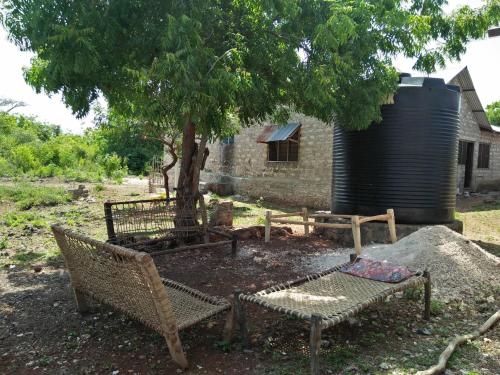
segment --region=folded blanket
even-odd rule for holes
[[[378,281],[393,283],[398,283],[407,279],[415,275],[415,272],[410,271],[407,267],[395,265],[390,263],[372,260],[364,258],[357,258],[355,262],[343,266],[340,270],[340,272],[346,273],[351,275]]]

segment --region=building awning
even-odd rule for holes
[[[281,126],[273,125],[264,127],[263,131],[259,135],[257,138],[257,143],[266,143],[280,141],[285,141],[292,137],[300,127],[300,123],[291,123]]]

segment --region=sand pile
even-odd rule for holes
[[[378,260],[385,260],[395,263],[405,265],[412,269],[428,269],[431,274],[434,296],[439,299],[446,300],[488,297],[499,293],[500,283],[500,259],[485,251],[468,239],[444,226],[429,226],[421,229],[404,238],[392,245],[377,245],[363,248],[363,256]]]

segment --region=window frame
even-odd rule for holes
[[[300,147],[300,127],[285,141],[275,141],[267,142],[267,163],[295,163],[299,161]],[[290,160],[290,148],[292,143],[297,145],[297,155],[295,160]],[[286,154],[286,160],[280,160],[280,145],[284,145],[282,144],[286,144],[287,149]],[[275,152],[276,156],[276,160],[270,160],[271,152],[271,145],[276,145],[276,150]]]
[[[477,169],[488,169],[490,168],[490,164],[491,144],[489,143],[480,142],[478,146],[478,154],[477,165]],[[485,150],[486,147],[486,152]]]

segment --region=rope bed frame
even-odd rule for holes
[[[172,280],[160,278],[152,258],[149,254],[98,241],[73,232],[58,225],[53,225],[52,229],[57,243],[63,255],[69,273],[71,285],[78,310],[82,313],[89,311],[89,297],[109,305],[135,319],[164,336],[172,359],[183,368],[188,368],[188,363],[179,337],[178,331],[231,308],[227,300],[208,295]]]
[[[430,275],[428,271],[420,272],[406,280],[399,283],[389,283],[371,280],[346,274],[338,271],[347,263],[343,264],[322,272],[308,275],[290,282],[279,284],[254,294],[243,294],[238,288],[234,293],[233,308],[230,322],[225,333],[227,340],[231,340],[232,334],[235,327],[239,328],[240,337],[244,345],[248,345],[248,334],[245,315],[242,302],[248,302],[262,306],[267,309],[305,320],[310,321],[310,340],[311,374],[316,375],[320,374],[319,354],[321,341],[321,331],[345,321],[367,307],[383,300],[388,296],[407,289],[421,285],[425,287],[424,306],[424,317],[427,321],[430,317],[430,304],[431,292]],[[351,257],[351,262],[355,262],[356,256],[354,253]]]
[[[309,226],[323,228],[346,229],[352,229],[355,250],[357,255],[361,254],[361,224],[373,221],[383,221],[387,222],[391,242],[394,243],[397,241],[394,209],[387,209],[386,214],[382,214],[373,216],[365,216],[341,214],[336,214],[316,213],[310,214],[306,208],[303,208],[302,211],[283,214],[273,214],[272,211],[266,211],[265,222],[265,242],[269,242],[271,235],[271,227],[272,223],[287,224],[293,224],[304,225],[304,234],[309,235]],[[329,223],[309,221],[310,218],[315,219],[342,219],[349,220],[351,223]],[[289,217],[301,217],[303,220],[290,220]]]
[[[177,198],[159,199],[152,199],[129,201],[104,202],[104,209],[108,238],[108,242],[132,249],[148,252],[152,257],[187,250],[216,247],[224,245],[231,245],[231,252],[234,256],[237,251],[237,240],[236,236],[218,231],[208,227],[207,213],[203,196],[199,195],[198,199],[188,200],[183,209],[187,211],[196,212],[197,221],[193,223],[190,219],[191,215],[184,216],[182,212],[178,213],[176,209]],[[202,243],[192,244],[170,248],[168,245],[180,242],[189,242],[200,238]],[[226,239],[210,243],[210,232]],[[201,225],[197,222],[201,221]]]

